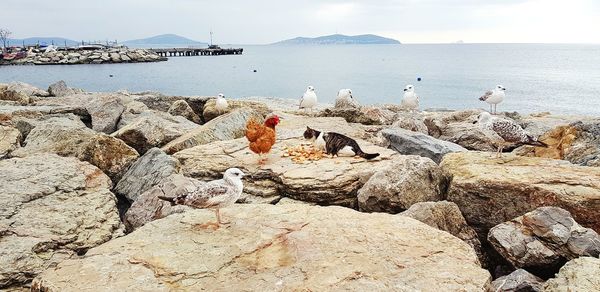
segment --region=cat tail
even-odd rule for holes
[[[375,158],[379,156],[381,154],[377,153],[366,153],[362,151],[363,150],[359,148],[358,150],[357,148],[356,154],[361,157],[365,159],[370,160]]]

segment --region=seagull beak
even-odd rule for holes
[[[473,124],[477,124],[477,121],[473,121]]]
[[[406,89],[402,90],[406,92],[408,90]]]
[[[505,88],[501,89],[504,91],[507,89]]]

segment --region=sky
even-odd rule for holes
[[[215,42],[225,44],[263,44],[300,36],[312,37],[337,33],[352,35],[363,34],[375,34],[396,39],[404,43],[447,43],[462,40],[469,43],[600,43],[600,0],[382,0],[378,1],[314,0],[224,0],[218,1],[186,0],[3,0],[0,10],[0,26],[13,32],[13,38],[39,37],[44,36],[63,37],[76,40],[125,40],[143,38],[159,34],[172,33],[200,41],[207,41],[212,29]]]

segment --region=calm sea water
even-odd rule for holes
[[[355,96],[364,104],[399,103],[405,84],[414,84],[421,99],[421,108],[487,108],[487,104],[477,101],[480,95],[497,84],[507,87],[507,98],[498,110],[526,112],[550,111],[554,113],[600,115],[600,45],[510,44],[448,44],[444,45],[356,45],[334,46],[244,46],[244,54],[240,56],[198,57],[175,57],[166,62],[155,63],[63,66],[0,66],[0,82],[23,81],[44,88],[53,82],[62,79],[72,86],[92,91],[112,91],[122,89],[133,91],[151,90],[174,95],[215,95],[221,91],[229,97],[265,96],[296,98],[303,93],[307,85],[315,85],[320,102],[332,102],[339,88],[351,88]]]

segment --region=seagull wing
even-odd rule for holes
[[[486,101],[493,93],[493,91],[489,90],[491,91],[487,91],[484,95],[479,98],[480,101]]]
[[[196,191],[194,191],[187,195],[185,200],[185,204],[198,208],[208,208],[218,204],[221,201],[220,198],[227,196],[230,190],[227,186],[223,180],[215,180],[217,181],[212,181],[199,187]]]
[[[504,119],[497,118],[492,121],[492,130],[498,134],[502,138],[507,142],[517,143],[524,142],[528,140],[528,136],[526,131],[518,124],[513,121]]]

